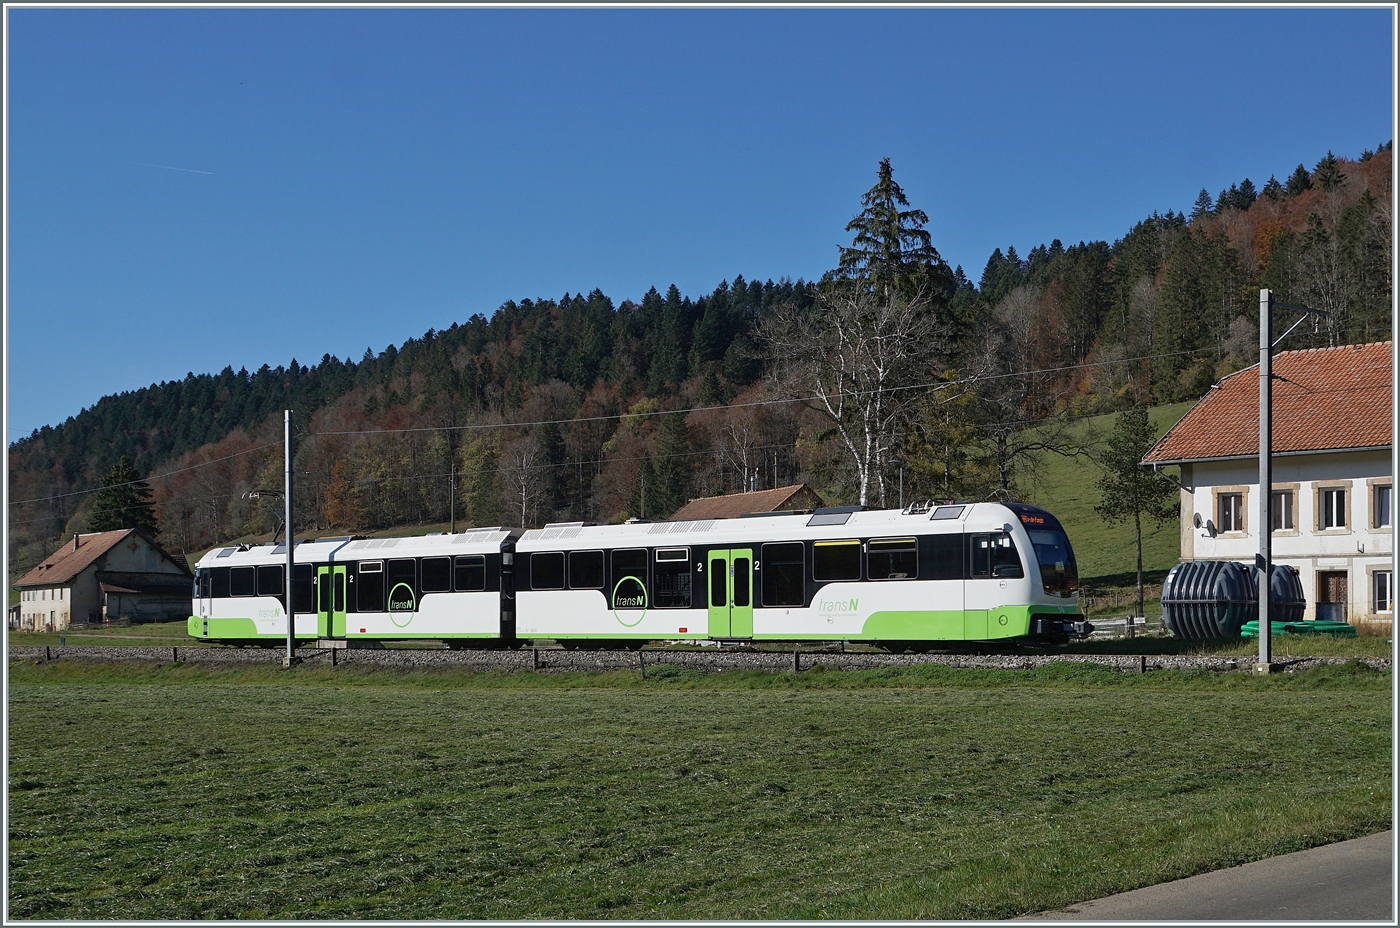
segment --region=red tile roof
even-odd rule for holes
[[[1272,442],[1274,454],[1386,447],[1392,445],[1391,416],[1392,366],[1390,341],[1332,348],[1281,352],[1272,359],[1273,383]],[[1258,364],[1227,377],[1209,391],[1143,458],[1144,463],[1174,463],[1198,460],[1258,456],[1259,390]]]
[[[669,521],[734,518],[746,513],[787,511],[812,509],[824,505],[818,495],[803,483],[766,490],[691,500],[670,517]]]

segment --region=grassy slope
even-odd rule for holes
[[[185,666],[106,668],[64,663],[10,666],[9,916],[18,919],[321,918],[996,918],[1018,915],[1390,827],[1390,676],[1354,668],[1266,678],[1175,674],[1121,675],[1088,666],[1002,674],[934,668],[902,672],[701,675],[682,671],[584,676],[211,671]]]
[[[1136,562],[1133,525],[1130,519],[1107,523],[1093,511],[1101,498],[1097,488],[1100,472],[1090,461],[1047,455],[1039,463],[1038,479],[1033,487],[1030,501],[1054,513],[1065,526],[1075,550],[1081,574],[1090,590],[1123,590],[1133,585]],[[1179,561],[1179,522],[1173,521],[1160,526],[1149,519],[1143,525],[1144,567],[1159,585],[1166,571]],[[1150,417],[1159,437],[1184,416],[1193,404],[1182,403],[1153,409]],[[1116,416],[1108,415],[1087,420],[1078,426],[1078,436],[1098,435],[1100,442],[1111,430]]]

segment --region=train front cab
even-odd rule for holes
[[[1030,637],[1058,642],[1088,637],[1094,628],[1078,610],[1079,576],[1072,546],[1063,528],[1053,515],[1039,508],[1019,503],[1009,503],[1005,506],[1016,516],[1021,532],[1017,534],[1021,547],[1028,547],[1034,582],[1038,573],[1039,585],[1032,582],[1028,610],[1028,622],[1024,633]]]

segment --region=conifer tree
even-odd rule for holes
[[[1143,467],[1140,462],[1157,440],[1145,406],[1135,405],[1119,415],[1098,462],[1103,474],[1097,484],[1102,498],[1094,510],[1106,521],[1116,521],[1131,517],[1134,525],[1137,562],[1137,606],[1135,615],[1144,615],[1144,591],[1142,573],[1142,519],[1145,514],[1161,524],[1177,516],[1176,487],[1163,475]]]
[[[1312,187],[1312,182],[1309,173],[1301,162],[1286,182],[1286,192],[1290,197],[1299,195]]]
[[[1236,208],[1243,210],[1248,210],[1257,199],[1258,195],[1256,189],[1252,182],[1249,178],[1245,178],[1239,186],[1236,202]]]
[[[139,529],[154,539],[159,530],[153,504],[150,499],[152,491],[132,465],[128,457],[124,454],[104,478],[102,489],[98,491],[89,521],[89,529],[100,532],[131,528]]]
[[[1192,210],[1190,217],[1193,222],[1202,216],[1209,214],[1214,209],[1214,202],[1206,189],[1202,188],[1199,193]]]
[[[651,462],[652,486],[648,489],[647,510],[656,512],[652,518],[665,519],[687,503],[691,474],[690,460],[687,454],[689,446],[683,414],[672,414],[663,417]]]
[[[924,228],[928,221],[928,215],[921,209],[900,209],[910,204],[902,189],[893,179],[890,159],[886,158],[879,163],[877,184],[862,196],[863,211],[847,224],[846,232],[856,232],[851,247],[841,247],[838,268],[828,273],[823,280],[862,281],[887,301],[897,294],[908,296],[920,294],[927,300],[943,302],[951,298],[954,288],[953,273],[932,244],[930,235]]]
[[[1315,169],[1315,176],[1318,186],[1325,191],[1330,191],[1345,181],[1341,169],[1341,164],[1329,149],[1324,158],[1319,161]]]
[[[1277,201],[1281,199],[1286,195],[1283,187],[1277,180],[1275,176],[1271,174],[1270,178],[1263,188],[1263,195],[1271,200]]]

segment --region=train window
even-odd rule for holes
[[[733,607],[747,607],[751,605],[750,586],[751,569],[749,557],[738,557],[733,560],[734,572],[734,596]]]
[[[799,542],[762,545],[761,571],[762,575],[762,605],[767,606],[804,606],[805,594],[804,546]],[[736,586],[739,571],[736,564]]]
[[[688,548],[657,549],[654,583],[655,587],[655,605],[659,608],[689,608],[691,604],[691,577]]]
[[[315,568],[309,564],[295,564],[293,572],[293,612],[300,613],[309,613],[315,611],[314,586],[314,576]]]
[[[358,563],[356,604],[358,612],[382,612],[384,608],[385,585],[382,561],[362,561]]]
[[[898,579],[913,579],[918,577],[917,562],[917,544],[915,538],[896,538],[892,539],[871,539],[867,545],[867,568],[870,579],[875,580]]]
[[[257,596],[279,596],[284,594],[284,565],[264,565],[257,568]]]
[[[987,534],[972,534],[968,536],[969,556],[969,578],[990,578],[991,562],[991,536]]]
[[[722,554],[711,555],[710,570],[710,600],[709,605],[719,607],[727,606],[727,563]]]
[[[447,592],[451,590],[451,559],[447,557],[436,557],[432,558],[423,558],[421,562],[421,589],[422,593],[437,592]]]
[[[225,598],[230,596],[230,567],[216,567],[209,570],[210,582],[210,597],[215,598]]]
[[[212,596],[212,583],[211,572],[208,570],[199,570],[197,580],[198,588],[198,595],[207,598]]]
[[[388,560],[385,566],[385,584],[388,592],[387,603],[389,611],[416,611],[418,590],[417,583],[417,562],[411,558]]]
[[[999,578],[1024,578],[1024,571],[1016,547],[1012,538],[1004,532],[990,536],[991,568],[991,576]]]
[[[604,585],[604,557],[602,551],[571,551],[568,557],[569,583],[570,589],[602,589]]]
[[[253,566],[230,568],[230,596],[256,596],[256,569]]]
[[[814,580],[821,581],[860,580],[861,571],[861,548],[859,540],[819,541],[814,542]]]
[[[565,556],[563,552],[550,552],[546,553],[532,553],[530,565],[531,590],[555,590],[564,588],[565,564]]]
[[[610,599],[613,609],[646,609],[649,605],[646,588],[648,561],[648,552],[644,549],[624,549],[611,552],[612,581],[613,585]]]
[[[925,536],[922,540],[929,557],[925,565],[925,578],[936,580],[955,580],[963,578],[963,558],[961,534],[945,534],[943,535]]]
[[[455,581],[455,589],[460,592],[485,591],[485,555],[480,555],[456,557],[454,563]]]

